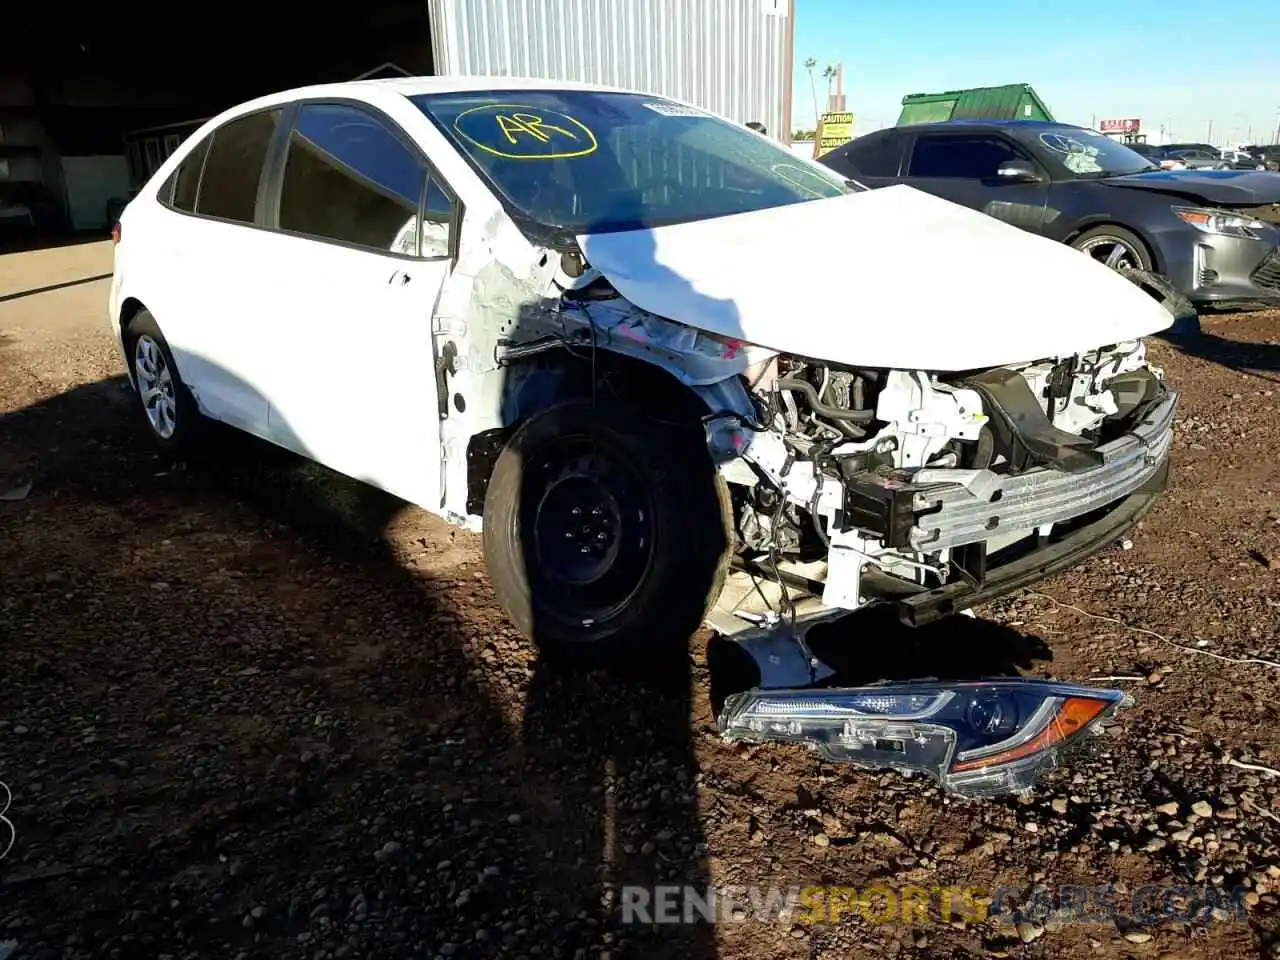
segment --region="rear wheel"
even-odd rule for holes
[[[190,454],[199,439],[203,426],[203,420],[194,399],[181,380],[170,349],[153,316],[143,308],[126,325],[123,341],[134,384],[148,428],[154,440],[165,452],[175,456]]]
[[[700,427],[659,426],[642,414],[590,403],[568,403],[535,415],[517,430],[497,460],[487,491],[484,514],[484,551],[497,598],[511,620],[546,653],[592,664],[644,664],[681,650],[723,588],[732,542],[731,513],[726,486],[713,468]]]
[[[1111,268],[1120,271],[1134,270],[1153,271],[1153,260],[1144,242],[1136,235],[1123,227],[1104,225],[1086,231],[1072,241],[1072,246]]]

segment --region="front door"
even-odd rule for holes
[[[440,423],[434,369],[432,314],[452,264],[452,244],[457,224],[454,199],[417,150],[387,119],[352,104],[305,103],[300,106],[284,157],[276,205],[275,232],[264,235],[272,249],[264,260],[274,278],[273,308],[265,334],[270,350],[262,357],[272,439],[336,470],[365,481],[425,507],[438,510],[441,491]]]
[[[993,134],[969,133],[925,133],[916,137],[906,164],[905,182],[933,194],[980,211],[1015,226],[1037,233],[1042,233],[1048,192],[1048,183],[1003,182],[997,173],[1000,164],[1011,160],[1034,161],[1031,156],[1006,138]]]

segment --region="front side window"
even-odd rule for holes
[[[694,221],[842,195],[849,192],[837,175],[799,159],[787,149],[745,129],[699,110],[648,95],[591,91],[515,90],[421,95],[411,99],[470,162],[518,223],[541,234],[567,235],[643,228]]]
[[[357,107],[343,104],[312,103],[301,106],[290,138],[280,196],[279,225],[281,229],[385,252],[418,256],[421,237],[419,210],[428,180],[427,165],[395,135],[383,120]],[[453,204],[437,183],[435,194],[427,192],[427,208],[434,225],[421,253],[426,256],[447,255]]]
[[[232,120],[214,132],[200,181],[195,210],[200,214],[243,223],[253,223],[259,184],[268,146],[282,111],[277,109],[253,114]]]
[[[915,142],[908,171],[909,177],[922,177],[988,180],[997,178],[1000,165],[1007,161],[1021,159],[1017,151],[1001,138],[985,136],[920,135]]]

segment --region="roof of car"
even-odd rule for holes
[[[341,95],[344,91],[356,96],[362,91],[372,88],[391,91],[407,97],[430,94],[471,92],[490,90],[571,90],[629,92],[616,87],[568,80],[498,76],[419,76],[415,77],[397,77],[352,81],[299,88],[287,91],[287,95],[306,96],[322,91],[327,96]]]
[[[906,132],[917,132],[934,129],[977,128],[996,128],[1020,130],[1053,129],[1069,128],[1076,129],[1084,129],[1077,125],[1056,121],[1034,120],[980,119],[957,119],[953,120],[898,126],[889,129]]]

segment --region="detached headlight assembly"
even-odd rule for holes
[[[1260,239],[1262,231],[1266,229],[1266,224],[1262,221],[1221,210],[1175,206],[1171,209],[1180,219],[1205,233],[1247,239]]]
[[[729,696],[718,721],[725,739],[805,743],[833,761],[930,775],[950,792],[974,797],[1024,792],[1042,772],[1056,767],[1062,750],[1115,713],[1126,702],[1124,692],[1034,680],[1013,679],[984,682],[891,684],[856,688],[753,690]]]

